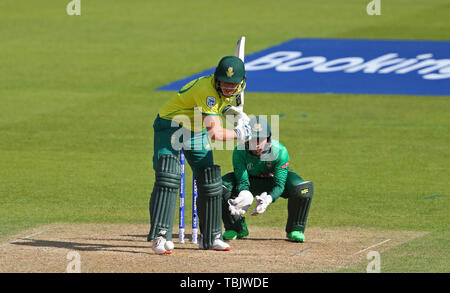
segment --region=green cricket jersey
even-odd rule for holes
[[[270,152],[259,157],[253,156],[248,150],[241,150],[236,147],[233,152],[233,165],[236,182],[236,187],[238,192],[245,190],[250,190],[250,186],[249,177],[269,178],[273,178],[274,182],[273,189],[269,193],[272,197],[274,202],[283,193],[285,186],[288,173],[289,155],[286,147],[276,140],[272,140],[272,148]]]

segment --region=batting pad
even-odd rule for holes
[[[166,230],[166,240],[172,240],[172,231],[173,225],[179,186],[181,181],[181,165],[177,157],[170,155],[163,155],[158,161],[156,172],[155,174],[156,178],[154,187],[151,196],[149,205],[150,209],[151,228],[148,236],[148,240],[154,239],[161,230]]]
[[[221,236],[222,230],[222,179],[220,166],[214,165],[213,166],[205,168],[199,175],[197,179],[198,193],[198,197],[197,201],[200,230],[202,235],[203,247],[205,249],[211,248],[217,235]]]

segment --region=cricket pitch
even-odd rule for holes
[[[357,227],[331,228],[310,227],[305,231],[306,243],[294,243],[286,240],[284,228],[266,227],[249,227],[250,234],[244,239],[230,241],[231,250],[227,252],[220,252],[198,249],[198,245],[190,243],[190,235],[186,235],[186,243],[182,244],[178,243],[178,235],[174,233],[175,248],[171,255],[158,256],[151,251],[151,243],[146,240],[149,224],[53,224],[32,229],[2,240],[0,244],[0,273],[29,272],[38,272],[65,273],[71,260],[68,252],[76,252],[79,256],[81,273],[250,273],[289,273],[312,272],[333,272],[365,260],[368,252],[374,250],[380,253],[426,234],[426,232],[404,231],[382,231]],[[186,227],[186,232],[189,233],[191,227]]]

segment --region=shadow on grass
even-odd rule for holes
[[[25,238],[21,238],[9,244],[15,245],[33,247],[42,247],[59,248],[80,251],[99,251],[116,252],[138,254],[154,254],[151,248],[151,242],[147,242],[147,234],[134,235],[129,234],[120,236],[139,238],[145,238],[145,240],[138,240],[140,242],[150,243],[146,246],[138,245],[127,245],[111,244],[89,243],[76,242],[68,241],[48,240]],[[84,238],[77,240],[100,241],[113,241],[132,242],[137,241],[132,239],[110,238]],[[195,250],[198,248],[185,247],[181,247],[177,244],[176,249],[185,250]],[[190,242],[192,239],[192,235],[185,235],[186,242]],[[146,249],[147,251],[124,250],[127,248],[132,249]],[[177,234],[173,234],[173,239],[178,239],[179,235]]]

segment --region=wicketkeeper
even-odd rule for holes
[[[252,133],[252,138],[245,145],[245,149],[235,148],[233,154],[233,164],[234,172],[223,175],[223,210],[222,214],[225,230],[223,236],[224,240],[231,240],[249,235],[244,215],[251,205],[255,197],[257,207],[251,211],[251,215],[255,216],[263,214],[270,205],[280,197],[288,199],[288,216],[285,230],[287,238],[292,241],[299,242],[305,242],[304,232],[313,194],[313,183],[305,180],[295,172],[289,169],[289,155],[287,149],[278,141],[272,139],[270,126],[268,121],[259,116],[249,120]]]
[[[220,60],[214,74],[196,79],[184,86],[173,98],[169,100],[159,109],[157,117],[154,122],[154,144],[153,167],[155,171],[155,182],[149,203],[151,224],[148,241],[153,240],[152,249],[158,254],[168,254],[173,249],[172,234],[173,223],[181,177],[181,167],[178,156],[181,147],[196,179],[198,188],[198,197],[197,202],[200,230],[199,249],[229,250],[230,246],[222,240],[222,179],[220,166],[214,165],[213,154],[210,143],[209,137],[220,141],[236,139],[243,143],[250,138],[251,132],[248,124],[249,118],[241,109],[231,105],[235,98],[246,86],[246,77],[244,64],[239,58],[232,56],[226,56]],[[234,117],[238,124],[233,130],[223,128],[219,114]]]

